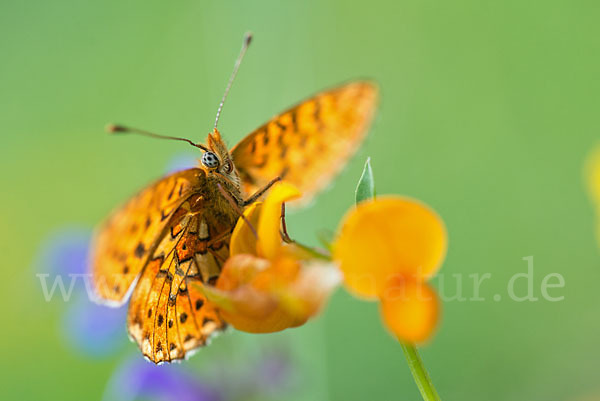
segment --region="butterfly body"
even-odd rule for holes
[[[99,229],[94,240],[91,257],[93,282],[98,298],[110,304],[121,304],[131,296],[127,325],[129,334],[147,358],[157,364],[183,358],[193,350],[205,344],[210,336],[227,326],[217,309],[207,301],[199,289],[202,285],[213,285],[218,278],[223,264],[229,255],[229,237],[243,207],[255,199],[277,178],[286,179],[306,194],[304,200],[308,199],[337,173],[362,142],[374,113],[377,97],[377,88],[369,82],[360,81],[350,83],[319,94],[284,112],[250,134],[229,152],[216,127],[209,135],[199,167],[171,174],[146,188],[111,215]]]

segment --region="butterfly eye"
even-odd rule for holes
[[[204,152],[201,158],[201,163],[208,168],[209,168],[213,169],[218,167],[219,165],[219,161],[215,153],[209,151],[205,151],[207,152]]]

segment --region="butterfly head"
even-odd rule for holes
[[[240,184],[240,179],[238,173],[235,168],[231,155],[226,145],[222,139],[219,131],[215,128],[212,133],[209,133],[207,141],[208,145],[208,150],[203,153],[201,160],[202,168],[209,173],[216,173],[226,178],[239,188]]]

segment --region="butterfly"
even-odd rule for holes
[[[171,138],[185,141],[202,150],[199,166],[172,174],[148,186],[115,211],[97,230],[92,246],[91,261],[92,283],[99,300],[112,305],[121,305],[130,298],[127,321],[128,335],[137,343],[144,356],[154,363],[169,362],[187,357],[196,349],[207,344],[211,336],[223,330],[227,324],[194,284],[214,285],[229,254],[229,238],[242,209],[261,197],[276,180],[283,179],[297,186],[307,200],[328,183],[358,148],[366,135],[375,111],[378,95],[377,85],[367,81],[354,81],[322,92],[281,113],[251,133],[229,150],[215,125],[204,146],[182,138]],[[217,114],[217,120],[226,95],[249,42],[247,37]],[[135,132],[151,136],[159,135],[114,125],[112,132]]]

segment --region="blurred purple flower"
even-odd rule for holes
[[[257,382],[263,387],[269,389],[277,389],[288,384],[289,379],[291,376],[291,368],[289,359],[281,354],[272,354],[265,358],[262,362],[257,372]]]
[[[91,230],[86,228],[74,226],[57,230],[47,238],[39,249],[36,266],[38,272],[50,274],[51,276],[62,275],[68,277],[69,274],[87,274],[87,254],[91,237]],[[82,280],[79,284],[83,286]]]
[[[268,399],[274,397],[289,384],[290,374],[289,361],[287,357],[277,354],[270,354],[260,361],[251,360],[244,366],[240,366],[234,363],[222,361],[212,363],[209,376],[186,369],[190,365],[171,364],[157,366],[137,356],[127,360],[115,370],[107,386],[103,399],[114,401],[131,401],[140,399],[158,401],[219,401],[249,399]]]
[[[265,352],[256,353],[257,349],[252,349],[248,355],[239,355],[233,360],[221,360],[211,364],[209,371],[214,383],[218,383],[227,400],[258,399],[264,400],[274,398],[279,400],[282,391],[289,390],[293,385],[293,372],[289,353],[282,349],[278,351],[271,349]]]
[[[89,279],[87,262],[89,245],[91,237],[91,230],[83,228],[72,227],[59,230],[51,236],[41,247],[36,265],[37,273],[46,274],[46,287],[50,290],[54,288],[51,299],[64,301],[67,307],[63,317],[60,331],[63,339],[69,346],[89,356],[97,357],[104,356],[117,351],[128,341],[125,329],[126,313],[126,307],[114,308],[98,305],[93,302],[85,281]],[[66,298],[61,292],[61,286],[55,286],[57,279],[61,281],[66,292]]]
[[[120,350],[127,341],[127,336],[125,327],[127,307],[123,306],[116,308],[96,304],[85,297],[78,297],[76,302],[71,303],[63,318],[62,330],[64,338],[68,344],[89,356],[102,357],[112,354]]]
[[[201,381],[180,365],[155,365],[144,360],[139,355],[128,360],[115,370],[102,399],[114,401],[129,401],[140,399],[159,401],[218,401],[225,400],[220,390]]]

